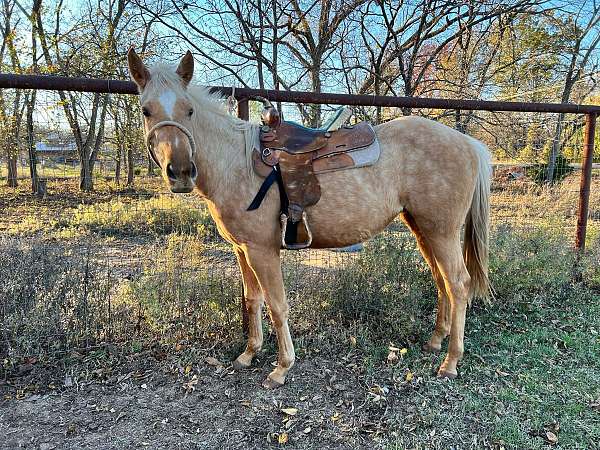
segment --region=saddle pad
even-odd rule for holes
[[[313,173],[318,174],[347,169],[364,167],[373,165],[378,161],[381,153],[380,146],[377,138],[368,146],[347,152],[329,155],[313,160]]]

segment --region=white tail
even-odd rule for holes
[[[477,140],[473,140],[477,150],[478,158],[478,175],[471,206],[466,218],[463,251],[465,263],[471,279],[471,295],[488,300],[493,294],[488,276],[489,244],[490,189],[491,167],[491,157],[489,151],[485,145]]]

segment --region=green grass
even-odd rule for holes
[[[411,386],[405,392],[407,402],[419,409],[421,415],[429,417],[427,421],[408,421],[413,429],[410,434],[403,435],[390,444],[389,448],[480,448],[491,446],[517,449],[546,448],[548,443],[538,434],[552,429],[554,422],[559,424],[557,448],[592,448],[600,442],[600,416],[589,404],[600,397],[600,343],[597,337],[583,331],[599,325],[600,307],[599,297],[574,286],[571,291],[539,298],[533,302],[536,310],[525,317],[515,316],[513,306],[497,304],[489,308],[471,310],[468,321],[465,358],[460,368],[462,377],[450,383],[434,380]],[[405,364],[419,376],[427,377],[430,366],[429,358],[420,352],[409,352]],[[445,399],[430,402],[422,399]]]
[[[167,196],[134,202],[113,201],[103,204],[81,205],[65,220],[56,224],[60,228],[73,228],[106,236],[166,235],[173,233],[204,236],[213,229],[212,221],[204,205],[197,202],[187,202],[179,198]]]

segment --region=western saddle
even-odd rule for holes
[[[373,127],[365,121],[352,126],[344,124],[352,113],[348,108],[342,107],[338,109],[330,121],[321,128],[308,128],[293,122],[282,121],[278,112],[268,100],[260,98],[264,105],[261,117],[262,123],[260,130],[260,149],[254,149],[252,157],[254,172],[265,179],[248,210],[254,210],[258,208],[272,184],[277,181],[280,197],[281,246],[287,249],[301,249],[309,247],[313,241],[305,208],[315,205],[321,197],[321,188],[317,174],[371,165],[378,161],[380,151]]]

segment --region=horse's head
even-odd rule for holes
[[[132,47],[128,53],[128,64],[131,77],[138,86],[141,95],[140,99],[144,120],[146,143],[151,157],[161,169],[162,175],[173,193],[187,193],[193,191],[197,174],[197,168],[194,160],[196,145],[191,130],[194,111],[187,92],[187,87],[192,78],[194,62],[189,50],[182,59],[176,71],[165,71],[164,68],[156,73],[149,71]]]

